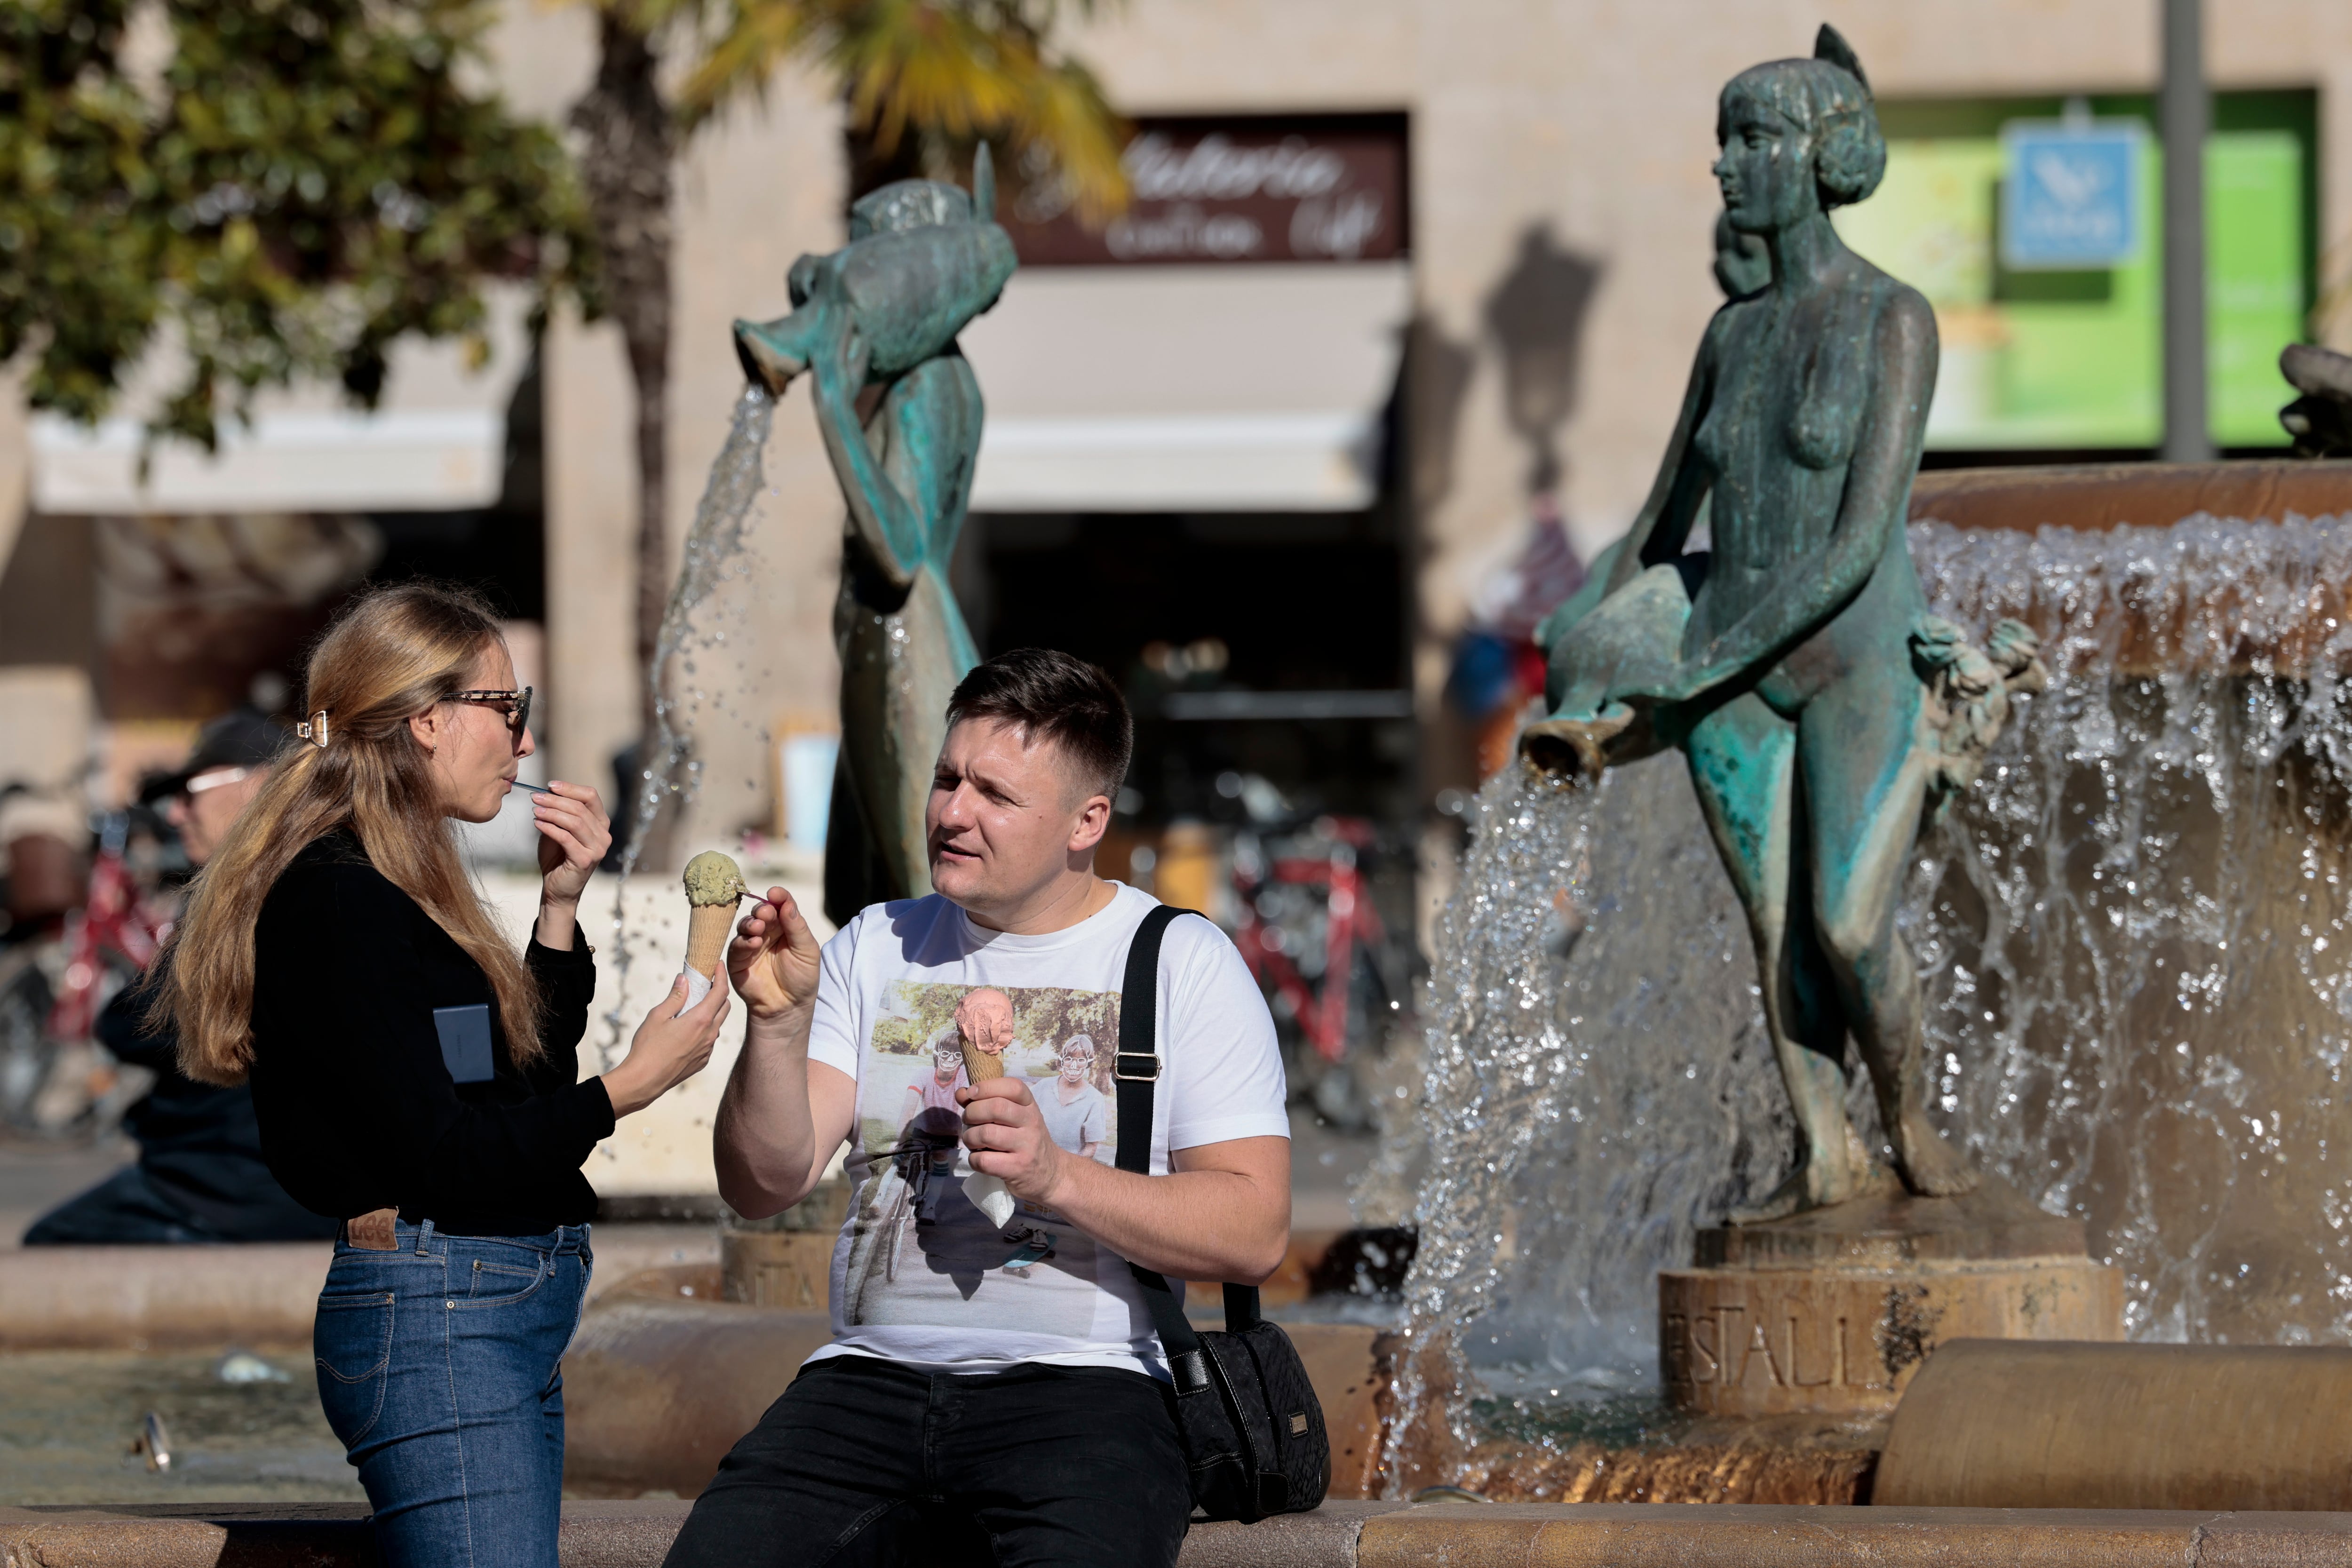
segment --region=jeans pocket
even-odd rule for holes
[[[358,1446],[380,1418],[387,1387],[394,1315],[394,1295],[389,1291],[321,1294],[314,1324],[314,1355],[320,1402],[331,1427],[348,1450]]]
[[[468,1240],[452,1242],[449,1261],[453,1291],[463,1289],[463,1306],[494,1306],[520,1300],[537,1292],[551,1274],[551,1259],[536,1248],[504,1243]]]

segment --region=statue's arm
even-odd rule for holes
[[[1706,477],[1691,459],[1691,445],[1697,427],[1706,416],[1713,391],[1718,337],[1726,313],[1719,310],[1702,336],[1678,416],[1652,489],[1622,543],[1604,593],[1614,593],[1648,567],[1680,555],[1706,488]]]
[[[1887,550],[1896,546],[1906,521],[1907,497],[1922,446],[1926,416],[1935,382],[1937,351],[1934,315],[1923,298],[1905,288],[1878,314],[1872,353],[1879,373],[1872,378],[1836,521],[1825,545],[1790,563],[1757,605],[1685,662],[1670,690],[1622,693],[1684,701],[1751,668],[1769,664],[1832,619],[1865,585]]]
[[[947,350],[914,367],[892,384],[876,418],[885,433],[883,471],[898,493],[910,497],[929,559],[951,547],[940,531],[944,521],[962,518],[972,481],[984,415],[981,390],[969,363],[951,342]]]
[[[838,329],[819,347],[813,364],[814,394],[821,435],[845,496],[854,525],[883,574],[895,589],[908,587],[926,558],[929,535],[917,500],[901,490],[878,460],[856,411],[856,400],[865,383],[866,355],[844,310]]]
[[[1645,568],[1680,554],[1706,488],[1706,477],[1689,458],[1693,437],[1708,406],[1714,378],[1718,313],[1704,335],[1686,387],[1685,398],[1651,492],[1625,535],[1601,552],[1584,585],[1549,615],[1533,634],[1537,645],[1548,652],[1603,600],[1633,580]]]

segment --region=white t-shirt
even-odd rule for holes
[[[1031,1079],[1031,1090],[1049,1135],[1061,1147],[1074,1152],[1084,1151],[1089,1143],[1097,1145],[1096,1156],[1102,1159],[1115,1110],[1109,1098],[1090,1083],[1080,1086],[1076,1096],[1066,1104],[1062,1097],[1062,1082],[1059,1075]]]
[[[936,1372],[988,1372],[1027,1362],[1118,1367],[1167,1377],[1158,1341],[1126,1262],[1051,1211],[1023,1204],[1001,1232],[961,1191],[971,1168],[961,1144],[934,1126],[937,1110],[903,1122],[909,1089],[932,1080],[934,1040],[969,994],[992,988],[1009,999],[1015,1025],[1004,1070],[1031,1079],[1057,1142],[1074,1148],[1054,1084],[1064,1044],[1081,1034],[1097,1043],[1098,1114],[1075,1118],[1077,1131],[1097,1131],[1096,1159],[1115,1163],[1117,1128],[1111,1067],[1127,952],[1136,927],[1156,900],[1116,883],[1111,903],[1075,927],[1038,936],[989,931],[940,896],[870,906],[824,945],[809,1057],[856,1079],[856,1112],[845,1167],[854,1192],[830,1270],[833,1342],[815,1356],[860,1352]],[[1160,963],[1158,1046],[1163,1066],[1154,1098],[1151,1173],[1166,1173],[1168,1151],[1289,1132],[1276,1031],[1260,991],[1231,942],[1205,919],[1184,917],[1166,930]]]

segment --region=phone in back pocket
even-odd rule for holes
[[[495,1076],[488,1005],[474,1005],[434,1009],[434,1018],[445,1064],[454,1082],[461,1084],[490,1081]]]

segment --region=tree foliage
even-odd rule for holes
[[[136,80],[125,50],[131,7],[121,0],[0,0],[0,362],[26,357],[29,403],[89,422],[107,412],[136,364],[161,347],[173,372],[149,427],[213,447],[222,415],[247,416],[257,391],[313,377],[338,380],[356,404],[373,407],[383,387],[388,347],[404,335],[464,339],[477,356],[487,355],[485,282],[508,279],[534,284],[541,310],[551,290],[572,289],[593,310],[595,248],[562,146],[547,129],[514,120],[496,96],[474,86],[486,15],[480,0],[159,0],[170,47],[159,73]]]
[[[868,137],[886,158],[908,136],[958,148],[986,139],[1013,154],[1015,167],[1050,171],[1064,183],[1082,215],[1097,221],[1116,213],[1127,201],[1127,185],[1120,161],[1126,128],[1083,62],[1052,45],[1066,9],[1061,0],[713,0],[712,39],[684,87],[681,106],[690,122],[708,116],[737,95],[760,92],[780,64],[795,59],[817,66],[840,82],[854,130]],[[1091,15],[1093,0],[1078,0],[1067,9]]]

